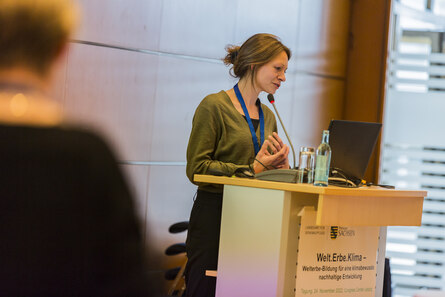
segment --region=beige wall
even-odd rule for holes
[[[350,0],[259,0],[254,2],[245,0],[107,0],[78,0],[83,7],[84,14],[81,28],[71,44],[68,55],[59,74],[54,96],[62,103],[67,114],[74,120],[89,124],[103,132],[116,149],[120,162],[127,173],[137,199],[138,213],[148,235],[145,241],[161,253],[169,244],[184,240],[185,235],[170,235],[167,230],[169,225],[175,222],[188,219],[195,188],[185,177],[185,154],[194,110],[202,98],[207,94],[232,87],[235,81],[228,75],[228,70],[220,60],[225,55],[224,48],[227,44],[238,44],[254,33],[265,32],[276,34],[293,50],[293,56],[289,65],[287,81],[276,95],[277,106],[297,150],[303,145],[317,146],[321,139],[321,130],[326,128],[331,118],[342,118],[347,59]],[[160,255],[162,268],[173,266],[172,260]]]

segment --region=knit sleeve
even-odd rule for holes
[[[215,159],[215,153],[219,146],[222,131],[223,119],[218,109],[218,105],[205,98],[197,108],[193,120],[192,129],[189,140],[187,151],[187,162],[186,173],[191,182],[197,185],[201,184],[193,182],[193,176],[196,174],[206,174],[210,169],[221,172],[228,175],[232,175],[237,168],[249,166],[247,165],[240,165],[233,163],[223,162]]]

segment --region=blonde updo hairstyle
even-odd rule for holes
[[[248,39],[240,46],[231,45],[226,47],[227,54],[223,61],[225,65],[233,65],[230,74],[234,77],[241,79],[249,75],[253,83],[258,68],[266,64],[283,51],[288,55],[288,61],[291,57],[291,52],[289,48],[282,44],[278,37],[272,34],[260,33],[252,36]]]
[[[8,69],[16,67],[23,67],[40,75],[44,75],[48,72],[50,67],[57,56],[68,41],[77,22],[78,11],[72,0],[0,0],[0,69]]]

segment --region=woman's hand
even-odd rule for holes
[[[255,173],[259,173],[268,169],[288,169],[289,167],[288,152],[289,154],[289,147],[285,144],[283,142],[276,132],[273,132],[273,135],[270,135],[267,140],[265,140],[260,150],[256,156],[254,163],[254,169]]]

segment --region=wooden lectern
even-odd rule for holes
[[[383,275],[386,238],[386,226],[417,226],[421,224],[423,200],[427,191],[404,191],[387,189],[376,187],[352,188],[330,187],[317,187],[307,184],[298,184],[263,181],[252,179],[203,175],[195,175],[195,182],[223,184],[224,188],[216,293],[216,297],[279,297],[310,296],[313,292],[301,292],[296,288],[297,266],[301,217],[302,210],[312,207],[316,212],[315,226],[377,226],[378,248],[375,265],[376,277],[372,295],[377,297],[382,295]],[[323,296],[368,296],[340,291],[335,294],[327,294]]]

